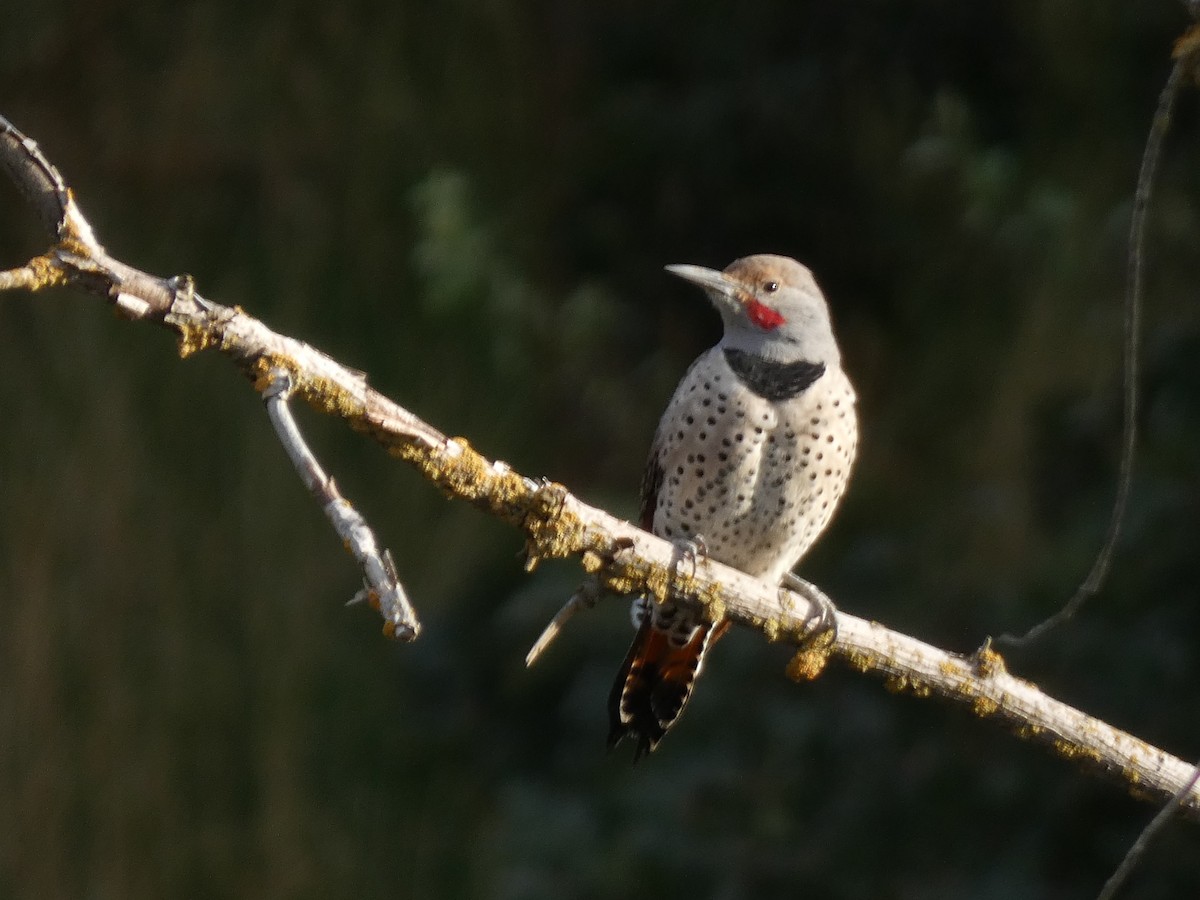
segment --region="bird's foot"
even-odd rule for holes
[[[680,564],[685,561],[689,562],[691,569],[691,578],[695,578],[699,563],[708,558],[708,548],[704,537],[698,533],[689,538],[678,539],[673,542],[676,550],[675,561],[676,571],[678,572]]]
[[[793,591],[809,601],[814,611],[805,621],[803,629],[796,639],[799,648],[787,666],[787,674],[795,681],[813,681],[822,673],[829,659],[838,636],[836,608],[830,599],[814,586],[789,572],[783,580],[781,588]]]
[[[837,610],[831,599],[813,585],[793,573],[789,572],[784,576],[782,587],[794,592],[810,601],[816,611],[805,620],[803,630],[798,641],[803,649],[826,650],[837,641]]]

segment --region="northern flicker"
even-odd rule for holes
[[[668,271],[703,288],[723,319],[724,337],[692,364],[677,388],[657,428],[642,485],[641,526],[666,539],[691,545],[711,558],[779,585],[826,527],[847,484],[856,451],[857,433],[854,390],[843,372],[826,302],[809,269],[792,259],[774,255],[755,255],[734,261],[722,272],[692,265],[667,266]],[[730,623],[710,623],[686,606],[637,598],[631,610],[637,633],[610,695],[610,748],[629,735],[636,740],[635,759],[653,750],[684,709],[707,652]]]

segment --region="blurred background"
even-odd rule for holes
[[[1176,0],[1017,2],[623,2],[306,4],[60,2],[28,5],[0,31],[0,106],[63,170],[107,247],[149,272],[194,274],[202,292],[326,350],[436,426],[619,515],[635,516],[640,473],[656,420],[688,362],[719,335],[719,321],[698,292],[661,271],[673,261],[718,266],[752,252],[787,253],[809,263],[830,298],[848,370],[859,388],[863,437],[856,476],[832,528],[800,569],[847,609],[957,651],[1040,620],[1070,596],[1091,566],[1113,499],[1120,423],[1122,298],[1131,200],[1145,136],[1186,15]],[[301,411],[321,459],[392,550],[426,627],[415,646],[387,642],[369,608],[345,608],[359,575],[290,469],[246,380],[214,352],[180,362],[166,332],[118,321],[96,298],[63,291],[0,300],[0,897],[969,898],[1091,898],[1155,809],[959,708],[898,695],[837,665],[811,686],[785,679],[786,649],[740,633],[720,645],[687,714],[654,756],[632,768],[626,751],[605,755],[607,689],[632,635],[623,601],[575,623],[533,671],[522,666],[527,647],[580,578],[570,562],[522,573],[519,535],[440,493],[341,424]],[[1166,148],[1148,239],[1141,448],[1128,523],[1107,588],[1078,620],[1008,661],[1050,692],[1189,759],[1200,757],[1200,553],[1200,303],[1200,103],[1187,90]],[[1154,846],[1124,897],[1200,895],[1200,838],[1195,825],[1174,824]],[[16,265],[46,243],[8,183],[0,186],[0,265]]]

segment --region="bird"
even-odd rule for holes
[[[782,584],[828,524],[846,488],[857,450],[856,393],[843,368],[826,301],[809,268],[789,257],[763,253],[737,259],[722,271],[693,265],[670,265],[667,271],[701,288],[722,317],[722,339],[693,362],[675,391],[657,427],[641,484],[641,528],[682,546],[688,555],[700,554],[773,584]],[[637,597],[630,611],[637,632],[609,696],[610,750],[628,736],[635,741],[635,761],[654,750],[686,706],[708,651],[728,629],[729,621],[706,622],[698,609],[672,601]]]

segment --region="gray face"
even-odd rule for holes
[[[791,258],[773,255],[756,255],[736,260],[722,272],[697,266],[685,265],[667,266],[668,270],[702,287],[722,316],[725,333],[720,345],[780,361],[804,360],[829,365],[839,364],[840,356],[832,331],[827,305],[810,271]]]

